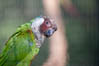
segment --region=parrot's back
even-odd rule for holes
[[[35,35],[34,34],[32,31],[31,26],[30,28],[31,23],[30,21],[30,23],[26,23],[26,24],[20,26],[17,30],[9,39],[6,43],[5,47],[4,47],[3,51],[0,56],[0,66],[30,66],[28,65],[32,62],[31,61],[34,57],[35,56],[38,54],[39,50],[40,49],[36,47]]]

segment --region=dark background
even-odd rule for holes
[[[97,0],[72,0],[73,4],[75,5],[78,10],[80,14],[80,16],[78,17],[74,16],[70,16],[61,6],[62,16],[64,20],[64,23],[67,37],[68,41],[68,47],[69,61],[68,66],[99,66],[99,50],[98,46],[99,40],[98,36],[99,30],[98,31],[99,25],[99,1]],[[1,52],[4,45],[7,40],[16,30],[19,25],[23,24],[37,16],[42,15],[43,15],[44,11],[42,3],[42,0],[0,0],[0,52]],[[33,62],[33,66],[41,66],[46,59],[47,59],[48,55],[49,51],[48,53],[49,48],[48,39],[47,40],[41,48],[39,55],[36,58]]]

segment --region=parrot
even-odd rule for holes
[[[5,45],[0,55],[0,66],[31,66],[32,59],[33,61],[36,55],[37,56],[43,43],[45,38],[48,38],[53,35],[56,30],[57,30],[57,26],[54,20],[48,16],[40,16],[38,17],[37,17],[29,21],[24,24],[21,25],[17,28],[15,33],[13,34],[12,35],[7,41],[5,44]]]

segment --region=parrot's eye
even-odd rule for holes
[[[46,23],[47,27],[50,27],[51,25],[47,20]]]
[[[47,24],[49,24],[48,20],[46,23]]]

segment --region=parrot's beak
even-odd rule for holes
[[[53,34],[57,29],[57,27],[53,27],[55,28],[51,28],[44,32],[44,35],[48,38],[53,35]]]

